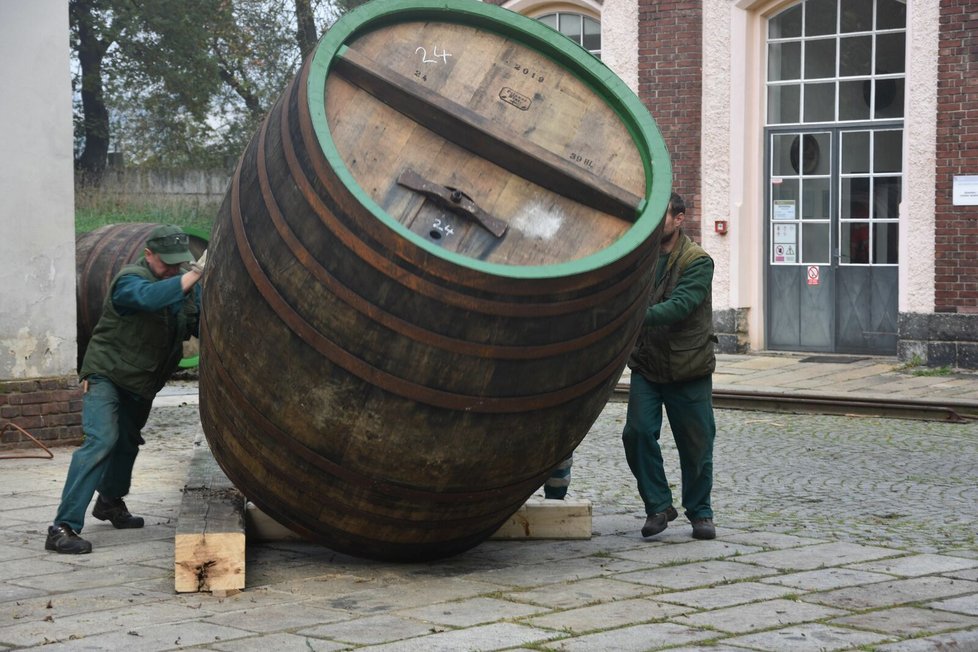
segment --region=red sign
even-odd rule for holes
[[[812,265],[808,266],[807,273],[807,281],[808,285],[819,285],[819,275],[820,273],[818,265]]]

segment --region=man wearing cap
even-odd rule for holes
[[[80,374],[83,390],[82,423],[85,437],[82,446],[73,453],[57,514],[48,531],[45,548],[59,553],[76,554],[91,552],[91,544],[77,534],[82,531],[86,509],[97,490],[98,494],[92,514],[98,520],[109,520],[115,528],[143,528],[144,520],[130,514],[122,498],[129,492],[133,467],[152,402],[182,358],[182,343],[198,332],[200,305],[200,281],[204,268],[206,251],[196,263],[188,248],[188,237],[179,227],[167,225],[155,228],[148,237],[143,257],[136,263],[123,267],[113,279],[82,364]],[[189,270],[180,268],[185,263],[191,263]]]

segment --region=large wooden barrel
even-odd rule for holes
[[[152,223],[120,223],[106,225],[76,236],[76,300],[77,366],[79,370],[96,324],[101,315],[105,298],[111,281],[123,266],[137,261],[142,257],[149,234],[160,224]],[[193,256],[198,257],[207,248],[208,234],[195,229],[185,229],[190,237],[189,247]],[[192,344],[179,365],[185,368],[197,366],[198,358]]]
[[[269,114],[240,160],[213,233],[205,278],[200,375],[200,408],[203,427],[215,457],[230,479],[260,508],[298,533],[349,554],[393,560],[423,560],[459,553],[488,538],[542,484],[549,472],[581,442],[609,397],[637,335],[647,303],[661,220],[671,187],[671,167],[659,131],[639,100],[599,61],[547,26],[494,6],[467,0],[374,1],[347,15],[332,27]]]

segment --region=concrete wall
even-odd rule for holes
[[[68,37],[68,4],[62,0],[4,0],[0,5],[0,83],[3,89],[0,113],[3,136],[0,140],[0,220],[3,236],[0,240],[0,298],[0,380],[68,375],[74,370],[76,356],[72,122]]]
[[[0,125],[4,125],[0,143],[0,271],[0,448],[34,445],[22,432],[47,443],[76,443],[81,437],[81,398],[75,374],[76,348],[75,260],[71,86],[70,82],[68,3],[63,0],[0,0]]]

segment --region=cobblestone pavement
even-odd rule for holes
[[[714,461],[715,470],[714,509],[719,523],[732,527],[838,539],[921,550],[978,556],[978,422],[959,424],[887,419],[762,413],[748,411],[716,410],[718,432]],[[571,494],[592,500],[595,513],[642,513],[619,442],[627,404],[610,402],[575,455]],[[668,427],[662,437],[668,478],[679,482],[678,460]],[[673,488],[678,501],[678,484]]]
[[[714,499],[719,539],[695,542],[681,517],[653,541],[638,536],[644,515],[619,443],[626,404],[610,402],[575,455],[570,498],[589,498],[594,508],[590,541],[488,541],[459,556],[426,564],[393,564],[354,559],[305,542],[248,544],[246,591],[229,597],[173,592],[173,538],[192,442],[201,430],[194,400],[186,386],[159,401],[147,426],[129,506],[148,520],[144,530],[117,531],[96,520],[84,532],[96,548],[90,556],[61,556],[43,551],[43,531],[57,504],[71,451],[55,449],[55,459],[0,460],[0,649],[87,650],[348,650],[431,652],[465,650],[668,650],[712,652],[850,650],[897,652],[978,650],[978,550],[974,539],[978,512],[978,422],[954,424],[719,410]],[[743,369],[727,375],[745,383],[752,367],[777,386],[769,362],[746,357],[727,361]],[[663,435],[668,477],[678,480],[678,465],[668,431]],[[805,383],[803,368],[789,365],[785,372]],[[943,380],[960,391],[968,377]],[[915,383],[892,378],[912,391]]]

